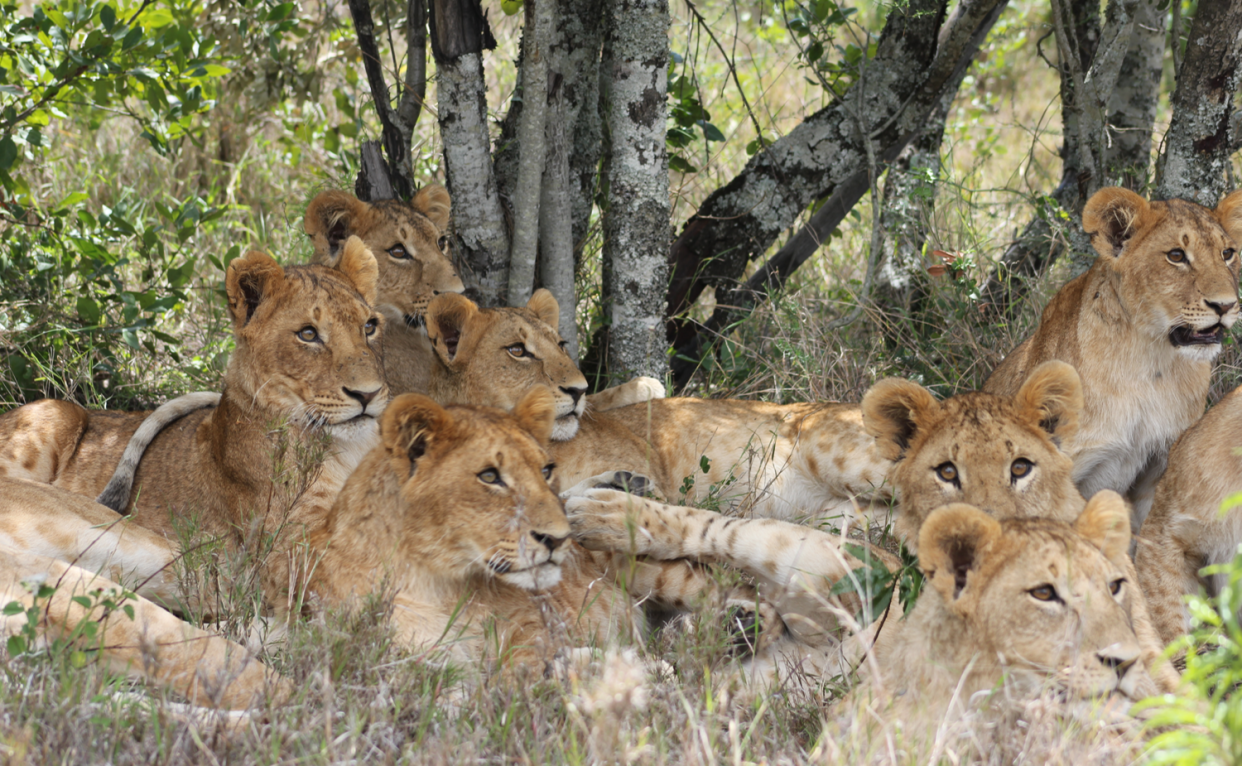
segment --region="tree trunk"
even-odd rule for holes
[[[1110,184],[1121,185],[1137,192],[1145,192],[1150,178],[1152,136],[1163,70],[1166,14],[1158,8],[1161,0],[1140,0],[1135,12],[1135,22],[1121,72],[1109,100],[1108,139],[1105,151],[1105,160]]]
[[[937,36],[947,3],[943,0],[914,0],[891,11],[878,43],[876,58],[867,63],[867,92],[861,95],[855,85],[840,99],[811,116],[750,160],[744,170],[727,185],[710,194],[676,240],[670,255],[672,273],[667,297],[670,317],[683,313],[708,285],[723,285],[739,278],[748,262],[765,251],[811,202],[829,195],[834,187],[857,173],[866,163],[863,136],[859,134],[857,114],[862,113],[867,131],[883,130],[922,86],[937,51]],[[668,328],[675,346],[685,345],[696,330],[675,319]],[[997,2],[965,3],[961,6],[988,5],[989,11]],[[882,146],[895,140],[890,136],[880,141]]]
[[[492,168],[485,96],[486,90],[482,67],[482,51],[491,38],[478,0],[433,0],[431,19],[433,52],[437,65],[438,116],[444,148],[446,183],[453,200],[454,226],[469,293],[483,306],[503,305],[508,286],[509,238]]]
[[[662,379],[668,370],[663,333],[670,223],[669,182],[666,146],[668,35],[670,21],[667,0],[610,0],[607,9],[606,66],[601,77],[609,139],[604,165],[610,198],[604,214],[603,300],[607,329],[606,350],[607,372],[614,382],[643,374]]]
[[[1167,137],[1157,195],[1162,198],[1184,198],[1212,208],[1227,190],[1227,170],[1231,145],[1239,137],[1230,135],[1233,98],[1242,78],[1242,4],[1234,0],[1200,0],[1197,13],[1192,23],[1185,58],[1178,73],[1177,86],[1171,101],[1172,119]]]
[[[829,185],[833,192],[801,230],[743,284],[727,291],[717,290],[717,308],[705,326],[684,322],[677,329],[673,367],[676,385],[682,386],[693,372],[711,336],[724,330],[739,316],[776,289],[780,288],[794,271],[814,253],[869,188],[865,153],[859,140],[856,166],[851,174]],[[922,30],[936,45],[933,58],[922,68],[922,81],[898,112],[883,120],[876,152],[878,162],[892,162],[925,127],[929,113],[945,96],[951,100],[976,52],[1007,3],[1003,0],[960,3],[942,29]],[[849,136],[850,125],[858,122],[841,124],[838,132],[815,145],[814,152],[831,155],[833,148],[841,152],[842,136]],[[878,56],[867,64],[867,88],[862,100],[866,103],[874,86],[873,74],[882,64],[893,65],[891,60]],[[698,222],[703,233],[732,224],[734,219],[721,221],[703,220]],[[743,185],[741,180],[750,170],[750,166],[725,189]],[[693,218],[677,244],[683,243],[695,222]],[[894,22],[891,16],[884,32],[891,35]],[[907,34],[909,45],[917,44],[921,39]],[[884,51],[885,42],[882,34],[879,48]],[[845,98],[859,97],[853,90]],[[775,143],[786,142],[793,133]],[[908,70],[902,75],[911,80]]]
[[[526,0],[526,30],[520,68],[522,84],[522,109],[518,124],[518,152],[517,193],[513,198],[513,232],[511,241],[507,303],[511,306],[524,306],[533,292],[540,228],[541,185],[546,161],[546,117],[547,113],[550,46],[557,3],[553,0]]]
[[[561,71],[564,78],[563,95],[567,107],[566,139],[569,144],[569,187],[575,275],[581,272],[582,251],[586,242],[593,208],[603,143],[603,136],[599,85],[601,52],[603,37],[603,12],[606,4],[600,0],[561,0],[565,12],[558,28],[564,49],[565,63]]]
[[[546,162],[542,179],[539,228],[540,283],[552,292],[560,307],[558,331],[566,343],[566,352],[576,361],[578,357],[573,229],[572,231],[569,158],[566,135],[573,125],[567,125],[567,109],[563,95],[563,81],[559,72],[549,72],[554,85],[547,104]]]

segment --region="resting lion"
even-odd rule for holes
[[[951,503],[966,503],[985,509],[997,519],[1041,519],[1069,523],[1078,518],[1087,504],[1071,482],[1072,463],[1056,444],[1073,436],[1082,402],[1081,386],[1072,366],[1050,361],[1035,370],[1013,398],[973,391],[938,402],[931,393],[914,382],[890,378],[877,383],[866,393],[862,405],[864,422],[880,454],[896,463],[890,475],[898,503],[896,531],[912,552],[920,553],[921,529],[935,509]],[[760,595],[776,607],[792,633],[806,646],[833,647],[840,632],[835,611],[827,606],[821,589],[838,581],[861,563],[841,548],[841,538],[813,529],[776,520],[746,520],[699,509],[675,507],[609,490],[595,489],[566,501],[576,532],[590,547],[626,550],[651,558],[730,562],[758,579]],[[1178,684],[1177,674],[1162,657],[1163,646],[1154,632],[1141,595],[1136,593],[1131,609],[1145,664],[1166,692]],[[1138,580],[1128,559],[1122,563],[1132,584]],[[628,518],[634,526],[632,543],[625,525]]]
[[[329,505],[346,478],[376,439],[376,420],[389,400],[378,347],[385,321],[372,309],[377,271],[374,258],[358,238],[347,241],[337,270],[318,265],[283,268],[268,256],[254,251],[230,263],[225,286],[237,346],[227,365],[219,407],[193,412],[158,434],[138,466],[132,491],[125,491],[118,510],[128,510],[137,524],[175,540],[179,521],[193,517],[205,533],[228,536],[249,530],[251,518],[261,517],[263,529],[298,528],[301,509]],[[43,400],[0,415],[0,476],[33,480],[92,497],[100,492],[146,414],[90,411],[71,402]],[[292,466],[299,454],[309,458],[322,449],[322,457],[302,481]]]
[[[1236,451],[1242,444],[1242,387],[1225,397],[1180,437],[1169,451],[1169,467],[1156,488],[1152,510],[1142,526],[1135,564],[1157,630],[1166,644],[1183,635],[1190,629],[1190,614],[1183,597],[1203,590],[1217,597],[1228,580],[1225,574],[1199,576],[1201,568],[1232,562],[1242,541],[1242,509],[1232,506],[1222,509],[1223,502],[1242,489],[1242,459]]]
[[[731,504],[747,497],[755,501],[755,514],[783,518],[841,515],[852,512],[855,502],[883,501],[890,496],[884,479],[891,463],[877,454],[873,441],[863,430],[859,406],[835,404],[774,404],[737,400],[659,399],[598,412],[581,401],[587,382],[564,351],[556,326],[559,308],[551,294],[540,289],[525,308],[483,309],[459,294],[441,296],[432,301],[427,313],[427,327],[438,363],[432,367],[428,393],[437,401],[482,404],[507,408],[531,385],[549,385],[557,392],[558,420],[551,449],[564,483],[570,485],[609,470],[627,470],[652,478],[659,496],[676,498],[687,477],[694,479],[689,498],[702,498],[715,483],[720,498]],[[705,475],[700,467],[705,456],[711,465]]]
[[[1150,507],[1153,487],[1165,468],[1168,450],[1173,441],[1203,414],[1212,366],[1225,334],[1238,318],[1239,244],[1242,240],[1242,190],[1226,196],[1214,211],[1183,200],[1150,203],[1124,188],[1105,188],[1094,195],[1083,210],[1083,226],[1099,256],[1089,271],[1066,284],[1045,308],[1038,328],[999,365],[983,386],[986,392],[1011,395],[1039,363],[1056,358],[1074,365],[1083,381],[1084,407],[1080,429],[1062,446],[1074,461],[1074,481],[1087,498],[1105,487],[1127,495],[1134,504],[1133,530],[1137,532]]]

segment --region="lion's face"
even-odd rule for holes
[[[1070,697],[1099,697],[1117,692],[1135,701],[1158,691],[1140,659],[1140,645],[1131,624],[1137,583],[1129,582],[1124,571],[1130,538],[1128,509],[1119,495],[1107,490],[1094,497],[1072,525],[1047,519],[1011,519],[999,522],[974,507],[958,504],[939,509],[929,516],[920,533],[920,564],[932,589],[923,598],[938,598],[946,621],[963,620],[965,629],[948,631],[938,640],[953,642],[953,646],[931,646],[931,654],[977,651],[982,663],[997,662],[1020,691],[1037,692],[1050,680]]]
[[[336,437],[373,432],[375,421],[387,406],[388,388],[384,381],[380,348],[384,321],[371,306],[375,293],[376,268],[374,258],[358,238],[351,238],[345,245],[337,270],[317,265],[283,268],[267,255],[255,251],[230,263],[226,278],[229,309],[235,326],[236,359],[230,366],[229,385],[237,385],[260,409],[283,414],[300,425],[325,428]]]
[[[427,314],[427,330],[439,364],[431,377],[431,393],[438,401],[493,406],[508,410],[514,407],[522,393],[537,385],[547,386],[554,394],[556,419],[551,438],[560,441],[571,439],[577,432],[586,403],[587,381],[564,349],[564,343],[557,332],[558,306],[550,293],[543,289],[536,291],[525,308],[481,309],[467,298],[457,295],[440,296],[430,304]]]
[[[1211,359],[1219,353],[1225,333],[1238,319],[1239,245],[1242,234],[1242,191],[1227,196],[1214,211],[1184,200],[1148,202],[1126,189],[1108,188],[1096,193],[1084,208],[1083,225],[1098,253],[1109,263],[1109,287],[1115,290],[1128,319],[1152,337],[1168,343],[1177,353],[1194,358]]]
[[[551,393],[542,387],[531,390],[509,414],[493,408],[465,406],[442,407],[423,395],[407,394],[394,399],[381,423],[382,444],[371,453],[347,483],[339,501],[356,513],[361,508],[384,514],[397,514],[402,528],[401,555],[453,582],[481,575],[534,591],[558,584],[570,527],[556,493],[554,469],[545,448],[554,420]]]
[[[316,262],[337,266],[343,242],[351,235],[358,236],[376,257],[378,270],[378,290],[376,305],[390,321],[415,326],[421,324],[428,304],[439,293],[461,293],[465,286],[448,256],[450,202],[448,192],[441,186],[433,184],[422,188],[409,203],[398,200],[383,200],[368,204],[345,192],[331,191],[320,193],[308,206],[303,224],[314,245]]]
[[[916,550],[919,529],[932,510],[949,503],[970,503],[997,518],[1049,517],[1069,521],[1077,516],[1083,502],[1072,480],[1073,461],[1057,446],[1075,432],[1082,403],[1081,386],[1075,369],[1061,362],[1047,362],[1034,370],[1015,397],[1009,398],[978,392],[962,394],[941,402],[916,383],[898,379],[881,380],[868,391],[862,402],[864,425],[882,455],[897,462],[891,475],[899,502],[897,529],[912,550]]]

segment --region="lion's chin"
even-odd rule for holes
[[[506,583],[525,590],[536,591],[545,590],[556,586],[561,580],[562,574],[560,565],[550,562],[546,562],[523,570],[512,571],[497,575],[498,579]]]
[[[566,441],[571,439],[577,434],[580,424],[579,417],[576,412],[571,412],[570,414],[559,417],[555,420],[551,436],[552,441]]]

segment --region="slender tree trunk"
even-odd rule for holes
[[[533,291],[539,240],[541,189],[546,159],[546,116],[547,110],[550,48],[557,5],[556,0],[526,0],[526,32],[523,36],[523,53],[520,67],[522,82],[522,108],[518,123],[518,153],[517,192],[512,199],[514,217],[510,256],[507,302],[512,306],[524,306]]]
[[[459,256],[466,269],[465,280],[477,301],[486,306],[502,305],[508,286],[509,238],[492,168],[482,64],[482,51],[491,38],[478,0],[432,0],[432,46],[437,65],[438,118],[444,147],[446,182],[453,199],[454,224]]]
[[[1192,23],[1185,58],[1178,73],[1177,87],[1171,100],[1172,119],[1167,137],[1157,195],[1163,198],[1185,198],[1213,208],[1227,189],[1227,171],[1231,144],[1239,139],[1231,134],[1233,101],[1242,78],[1242,4],[1234,0],[1200,0],[1197,13]]]
[[[1105,150],[1105,158],[1109,183],[1144,192],[1150,179],[1152,136],[1162,76],[1166,38],[1166,13],[1159,9],[1160,0],[1140,0],[1135,12],[1135,21],[1128,49],[1109,101],[1108,133]]]
[[[569,118],[566,130],[570,161],[569,170],[574,267],[576,275],[581,272],[582,254],[586,241],[593,209],[603,143],[603,135],[599,86],[601,51],[603,36],[603,12],[606,4],[600,0],[562,0],[565,11],[559,29],[564,46],[566,63],[561,71],[564,78],[563,92]]]
[[[670,22],[667,0],[609,0],[605,60],[608,66],[602,74],[609,140],[604,168],[609,190],[609,202],[604,214],[604,308],[607,326],[606,355],[608,374],[613,381],[643,374],[663,379],[668,368],[664,341],[665,291],[667,284],[667,256],[670,238],[669,178],[666,145],[668,34]]]
[[[575,361],[578,356],[573,229],[572,229],[569,158],[566,133],[573,128],[567,124],[567,109],[563,95],[563,81],[559,72],[552,70],[553,90],[549,96],[546,139],[547,157],[541,188],[540,219],[540,283],[550,290],[561,308],[558,329],[567,346],[566,351]]]

